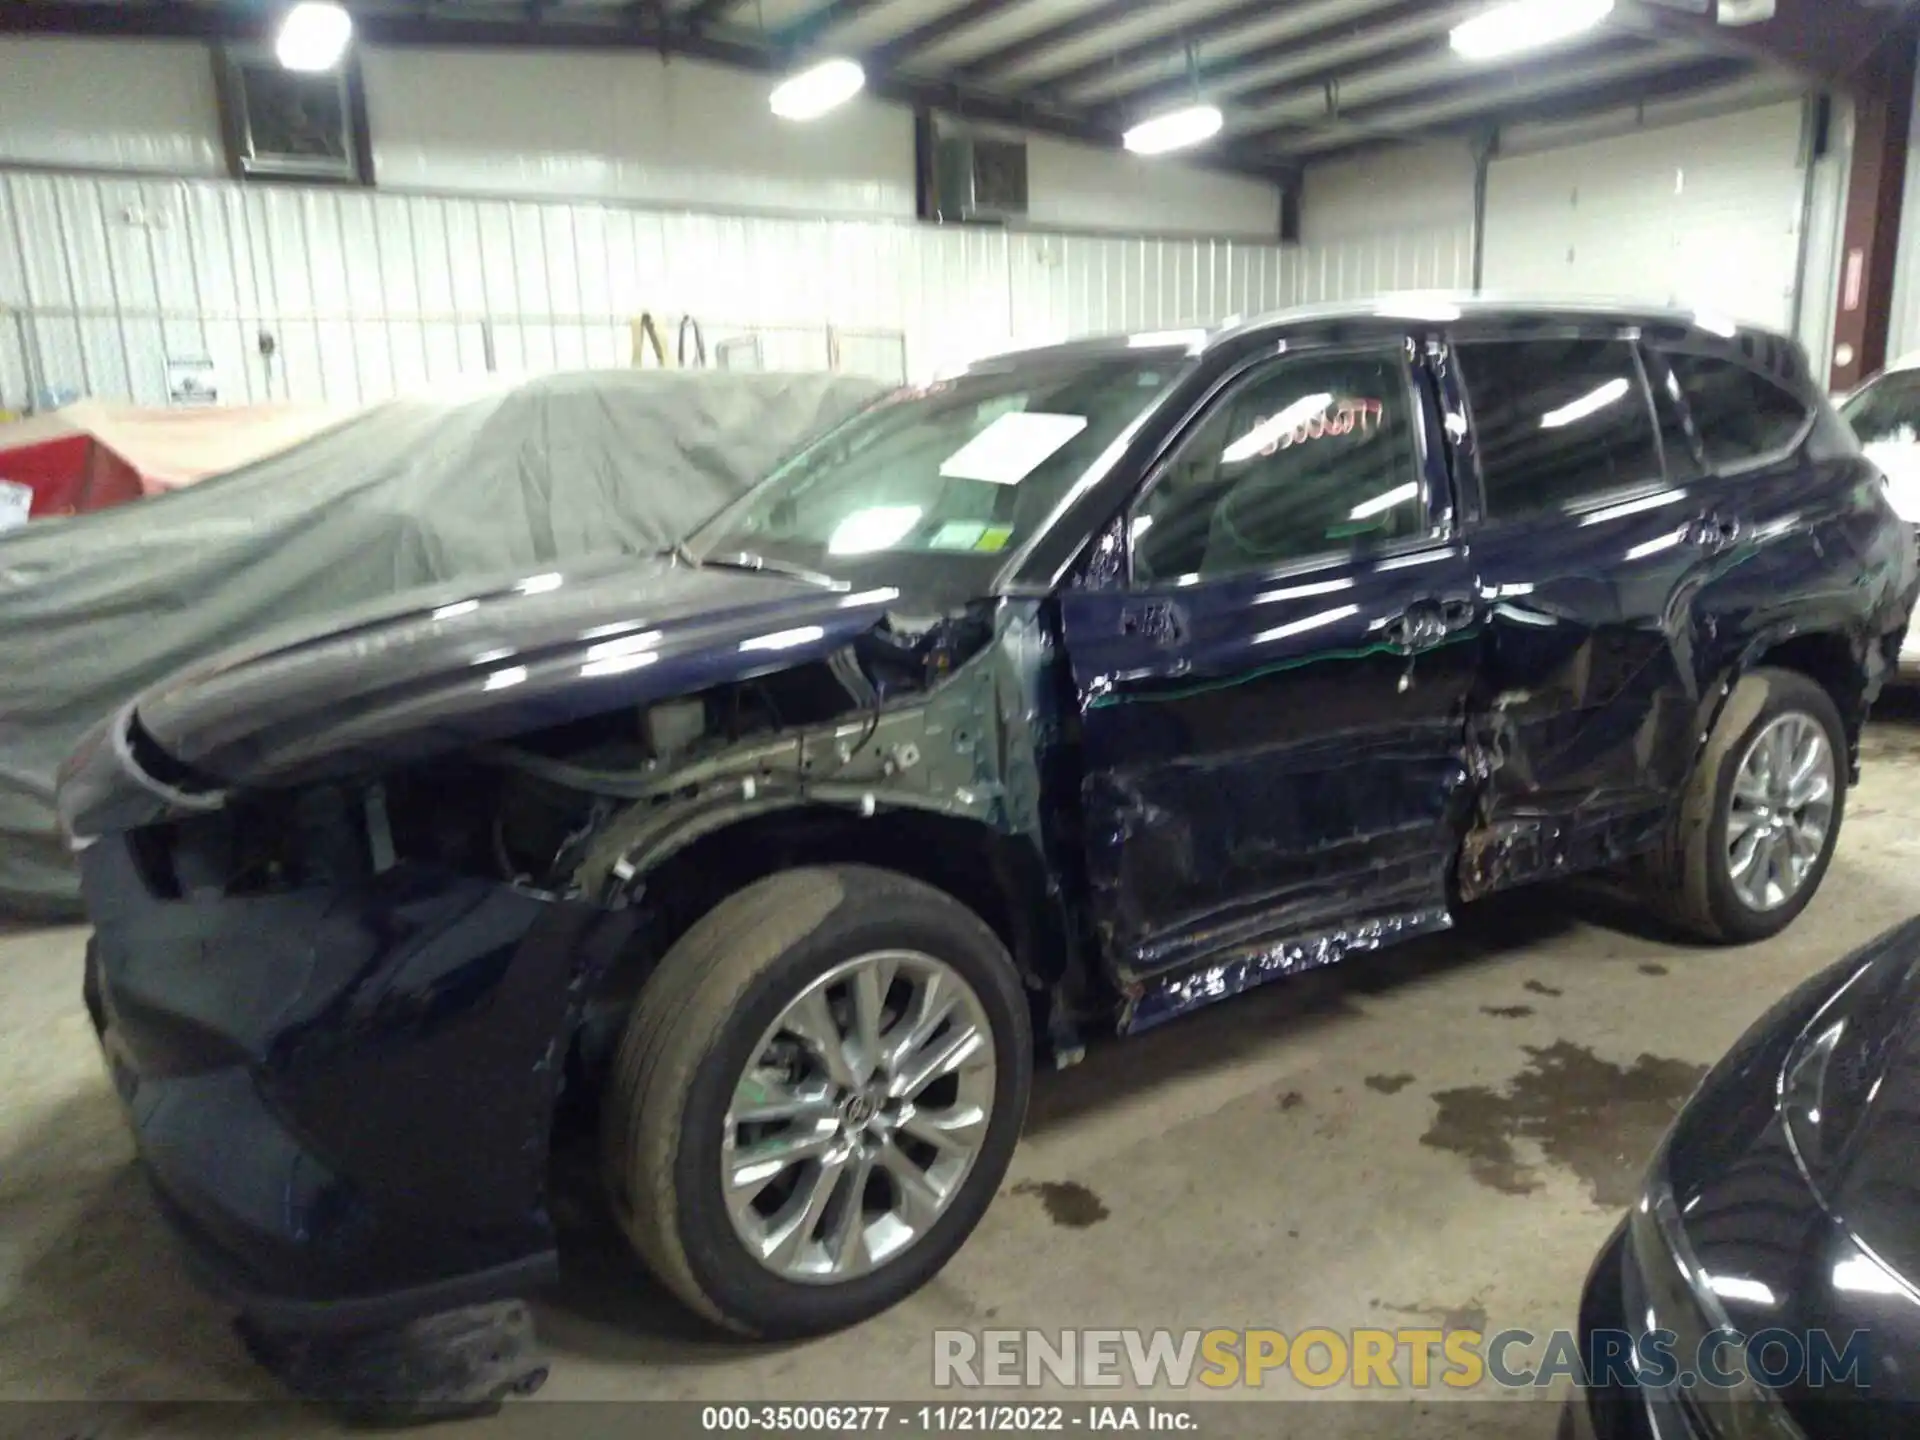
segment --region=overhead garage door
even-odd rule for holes
[[[1797,102],[1493,162],[1489,179],[1485,283],[1488,292],[1551,296],[1619,297],[1714,310],[1737,318],[1784,328],[1791,322],[1803,191],[1801,106]]]

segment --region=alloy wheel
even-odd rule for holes
[[[895,1258],[928,1233],[960,1192],[988,1133],[996,1076],[993,1032],[979,998],[953,967],[920,952],[893,950],[862,955],[836,966],[801,992],[764,1033],[736,1084],[724,1124],[721,1185],[735,1233],[759,1263],[787,1280],[828,1285],[856,1279]]]
[[[1736,770],[1727,826],[1726,857],[1730,882],[1742,902],[1755,911],[1772,911],[1797,897],[1824,852],[1832,825],[1838,782],[1834,752],[1825,728],[1811,716],[1791,711],[1772,720],[1754,737]]]

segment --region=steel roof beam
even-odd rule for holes
[[[891,39],[869,48],[866,53],[867,63],[881,69],[891,68],[916,53],[932,46],[954,34],[1017,9],[1028,0],[967,0],[953,8],[945,11]]]
[[[1208,62],[1203,57],[1196,70],[1200,89],[1224,89],[1251,72],[1291,62],[1316,71],[1352,64],[1354,57],[1373,51],[1402,50],[1452,21],[1456,11],[1465,12],[1470,6],[1437,7],[1433,0],[1404,0],[1384,10],[1280,38]],[[1099,98],[1098,109],[1148,110],[1179,99],[1190,92],[1192,82],[1183,74],[1139,85]],[[1316,67],[1313,54],[1325,50],[1340,54],[1340,61]],[[1045,85],[1049,91],[1065,89],[1056,78]]]

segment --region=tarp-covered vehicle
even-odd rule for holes
[[[78,883],[53,813],[54,773],[85,731],[145,687],[203,655],[280,623],[305,619],[435,582],[611,555],[655,552],[743,491],[806,435],[840,420],[879,394],[878,383],[849,376],[598,370],[521,382],[477,381],[462,392],[393,400],[272,457],[143,503],[21,528],[0,536],[0,910],[42,916],[78,911]]]

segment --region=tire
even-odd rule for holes
[[[647,1267],[689,1307],[723,1326],[753,1337],[792,1338],[836,1330],[869,1318],[911,1294],[941,1269],[974,1229],[1000,1186],[1022,1127],[1031,1081],[1032,1043],[1026,998],[1012,961],[994,934],[975,914],[941,891],[893,872],[853,865],[787,870],[742,889],[701,918],[669,951],[635,1003],[620,1046],[603,1107],[602,1158],[616,1217]],[[777,1272],[749,1250],[729,1211],[721,1175],[735,1131],[728,1122],[736,1091],[792,1003],[839,967],[880,952],[910,953],[939,963],[969,986],[992,1044],[992,1091],[983,1138],[937,1217],[903,1250],[856,1278],[802,1281]],[[877,1194],[892,1195],[891,1180],[881,1179]]]
[[[1843,722],[1829,693],[1804,674],[1763,667],[1741,678],[1726,702],[1685,791],[1680,811],[1664,850],[1649,858],[1649,894],[1669,920],[1695,937],[1714,943],[1735,944],[1755,943],[1781,933],[1797,918],[1818,890],[1831,861],[1844,818],[1849,751]],[[1788,715],[1804,717],[1824,730],[1834,766],[1831,818],[1820,850],[1792,897],[1772,908],[1756,908],[1740,895],[1729,872],[1728,841],[1736,778],[1751,746],[1763,731]]]

